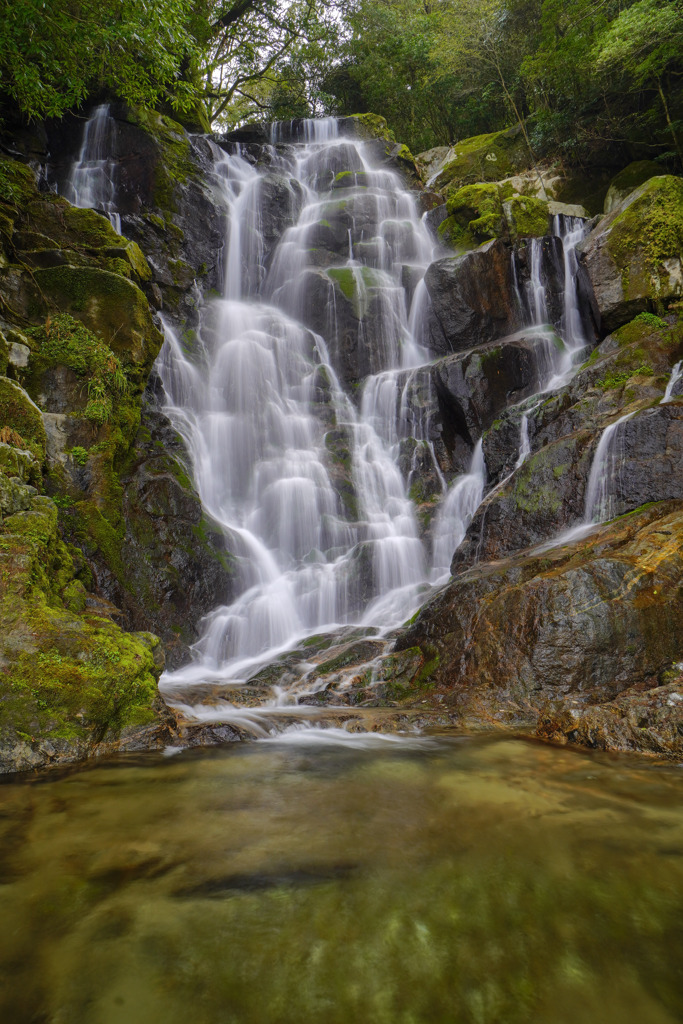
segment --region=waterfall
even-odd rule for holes
[[[511,256],[512,285],[517,304],[527,324],[520,334],[535,345],[539,371],[538,392],[547,392],[563,385],[572,369],[576,356],[586,345],[580,311],[578,289],[578,263],[575,248],[585,235],[585,222],[580,218],[572,218],[556,215],[552,223],[552,234],[562,240],[563,312],[556,330],[549,322],[543,238],[532,238],[525,241],[528,252],[528,278],[521,289],[518,268],[519,251],[514,247]]]
[[[72,168],[64,189],[64,195],[73,205],[83,208],[92,208],[106,215],[117,232],[121,232],[121,221],[115,207],[116,190],[115,175],[114,120],[110,115],[108,103],[96,107],[85,125],[79,155]]]
[[[432,570],[432,580],[436,583],[443,582],[450,575],[450,566],[453,554],[464,538],[468,526],[483,497],[486,480],[486,469],[483,451],[483,443],[480,439],[474,450],[469,472],[457,478],[450,488],[438,511],[434,527]]]
[[[515,469],[521,467],[531,453],[531,448],[528,425],[528,413],[523,413],[520,426],[520,444],[518,457],[515,465]]]
[[[579,269],[576,251],[576,247],[586,235],[586,222],[580,218],[556,215],[553,219],[553,234],[562,239],[564,272],[563,313],[560,329],[570,358],[585,347],[587,342],[584,331],[580,310],[578,287],[578,277]]]
[[[632,416],[632,412],[624,415],[604,429],[595,452],[586,488],[584,519],[584,525],[607,521],[614,516],[614,498],[611,485],[622,469],[624,462],[623,441],[620,446],[620,426]]]
[[[239,575],[237,598],[216,608],[207,618],[191,664],[164,678],[167,688],[210,679],[239,682],[307,635],[350,623],[395,626],[414,610],[429,574],[415,515],[398,463],[398,446],[408,427],[398,384],[425,356],[415,336],[411,306],[425,301],[418,283],[409,302],[402,280],[422,278],[434,247],[409,195],[393,172],[373,167],[370,145],[338,137],[335,119],[272,127],[269,171],[257,169],[239,154],[213,148],[216,178],[228,209],[224,295],[203,305],[197,335],[187,344],[166,324],[166,341],[157,364],[167,397],[167,413],[185,440],[202,504],[223,529]],[[263,227],[263,193],[276,173],[300,208],[270,254],[266,252]],[[366,375],[358,403],[352,401],[341,371],[345,354],[338,337],[344,315],[344,343],[365,354],[372,333],[376,372]],[[344,501],[337,484],[344,478]],[[302,141],[282,145],[293,136]]]
[[[660,404],[664,404],[670,402],[674,396],[673,391],[674,388],[683,376],[683,360],[681,360],[676,363],[672,369],[671,375],[666,387],[665,392]]]

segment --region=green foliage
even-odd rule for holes
[[[88,399],[83,415],[100,426],[110,420],[112,413],[112,403],[119,396],[126,396],[129,392],[129,383],[119,360],[104,341],[68,314],[63,313],[47,319],[44,325],[30,329],[28,333],[39,347],[39,361],[42,366],[59,365],[66,366],[85,379]]]
[[[81,446],[75,446],[70,451],[71,458],[76,464],[82,467],[86,465],[88,460],[88,451]]]
[[[153,3],[142,3],[137,0],[103,0],[98,4],[75,4],[69,0],[0,0],[0,72],[3,94],[28,117],[57,117],[71,107],[80,103],[93,91],[107,89],[132,104],[154,104],[165,99],[178,109],[187,109],[195,100],[195,89],[183,76],[182,71],[197,55],[197,44],[189,28],[194,5],[190,0],[157,0]]]
[[[680,133],[683,114],[683,0],[491,0],[442,0],[437,4],[411,0],[356,0],[346,12],[347,36],[325,81],[332,111],[348,114],[362,108],[384,113],[397,137],[406,140],[414,151],[447,144],[527,120],[532,151],[564,156],[571,162],[598,161],[612,166],[631,161],[634,145],[645,156],[681,166]]]

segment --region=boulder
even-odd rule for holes
[[[480,248],[461,256],[444,258],[431,264],[425,275],[425,282],[431,301],[428,330],[430,349],[437,354],[461,351],[512,333],[522,326],[523,318],[515,300],[510,251],[501,240],[494,240]]]
[[[326,271],[310,268],[304,271],[299,281],[296,313],[306,325],[325,339],[332,364],[342,384],[348,385],[358,382],[368,375],[380,372],[392,365],[397,357],[401,334],[399,319],[396,315],[394,300],[398,300],[398,291],[387,287],[386,279],[378,272],[366,267],[331,267]]]
[[[683,295],[683,179],[667,175],[652,178],[633,191],[602,220],[579,246],[581,262],[586,269],[592,285],[596,310],[601,319],[603,332],[610,332],[629,321],[638,313],[648,310],[660,311]]]
[[[463,724],[489,726],[493,722],[540,727],[541,735],[553,735],[560,730],[548,728],[550,702],[562,701],[579,724],[599,712],[596,706],[606,703],[604,717],[615,717],[610,703],[622,693],[657,687],[680,657],[683,566],[683,513],[679,503],[663,502],[599,528],[589,544],[582,541],[532,557],[510,558],[462,573],[422,608],[414,623],[400,633],[396,651],[419,649],[431,668],[432,700],[441,708],[457,711]],[[644,721],[643,739],[636,749],[665,750],[673,734],[659,717],[654,730]],[[651,691],[658,711],[669,706],[674,730],[680,718],[679,700],[667,694],[662,701]],[[618,746],[603,727],[604,746]],[[669,738],[660,743],[656,732]],[[572,739],[570,728],[559,726]]]
[[[630,163],[617,174],[610,182],[604,204],[604,213],[608,214],[614,209],[637,188],[648,180],[661,174],[661,166],[650,160],[641,160]]]
[[[6,377],[0,377],[0,428],[7,428],[13,432],[25,441],[32,442],[44,453],[47,440],[43,417],[40,409],[18,383]]]
[[[530,156],[521,128],[516,126],[497,132],[465,139],[453,146],[453,157],[447,160],[432,183],[436,190],[478,181],[498,181],[528,167],[530,162]]]
[[[466,350],[512,334],[533,321],[533,314],[525,297],[526,287],[532,273],[532,247],[530,242],[524,241],[514,247],[514,251],[500,239],[496,239],[471,252],[439,260],[430,265],[424,279],[431,302],[427,327],[429,348],[436,354]],[[546,285],[546,300],[549,323],[558,325],[563,315],[564,268],[561,239],[555,235],[538,240],[542,279]]]

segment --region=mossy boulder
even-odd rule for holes
[[[148,301],[139,288],[125,276],[95,267],[67,265],[36,270],[34,276],[43,296],[61,311],[70,313],[106,342],[128,369],[132,379],[137,383],[145,381],[163,341],[162,335],[153,323]]]
[[[435,189],[442,189],[479,181],[498,181],[526,168],[530,162],[530,156],[520,126],[515,126],[505,130],[462,140],[453,147],[454,157],[445,163],[434,182]]]
[[[477,183],[450,192],[447,201],[447,209],[449,216],[441,224],[438,229],[439,238],[457,251],[465,251],[492,239],[500,237],[505,234],[505,222],[502,200],[502,191],[497,184]]]
[[[34,443],[44,455],[47,438],[42,414],[40,410],[20,385],[6,377],[0,377],[0,428],[5,427],[9,428],[26,441]]]
[[[585,216],[585,211],[580,207],[569,207],[532,196],[514,193],[510,183],[481,182],[449,190],[446,203],[448,217],[439,225],[437,233],[442,242],[459,252],[466,252],[492,239],[500,238],[512,241],[532,237],[543,237],[549,233],[552,216],[559,213],[569,216]]]
[[[29,508],[4,518],[0,534],[0,772],[36,767],[58,760],[74,760],[91,754],[102,740],[120,735],[124,730],[151,726],[156,720],[156,682],[163,664],[158,639],[150,634],[127,634],[111,621],[87,611],[83,587],[74,577],[75,565],[59,533],[57,508],[48,497],[34,497]]]
[[[515,241],[521,238],[536,237],[542,237],[549,233],[549,203],[540,199],[527,196],[516,195],[504,202],[504,213],[510,239]]]
[[[396,141],[393,132],[389,129],[386,119],[380,115],[372,113],[362,113],[339,119],[338,123],[340,134],[352,136],[363,139],[381,139],[392,144]]]
[[[617,174],[610,182],[604,204],[604,212],[608,214],[637,188],[650,179],[661,175],[661,166],[651,160],[641,160],[630,163]]]
[[[605,331],[612,331],[643,311],[661,312],[683,295],[683,179],[669,175],[652,178],[635,190],[604,218],[581,245],[581,258],[592,283],[596,306]]]

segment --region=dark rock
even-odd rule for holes
[[[680,631],[683,571],[683,515],[680,504],[662,503],[603,526],[589,539],[533,557],[515,557],[473,569],[459,576],[422,609],[413,625],[401,634],[395,648],[400,651],[418,647],[431,661],[431,679],[439,705],[457,710],[464,724],[535,724],[541,715],[541,734],[549,735],[546,716],[549,701],[576,699],[579,708],[577,732],[583,715],[603,714],[594,705],[613,701],[621,692],[654,687],[680,656]],[[655,727],[669,737],[662,743],[647,725],[640,744],[631,729],[632,744],[639,749],[666,749],[680,720],[679,701],[662,700],[653,692],[652,699],[660,710],[666,704],[669,726],[658,720]]]
[[[125,471],[121,476],[125,530],[120,557],[127,572],[123,580],[110,580],[108,590],[112,599],[125,613],[130,628],[152,630],[164,640],[169,667],[175,667],[187,658],[188,646],[199,638],[199,621],[217,604],[231,599],[237,573],[220,528],[203,513],[200,501],[187,475],[188,458],[183,443],[163,413],[147,405],[144,410],[141,426]]]

